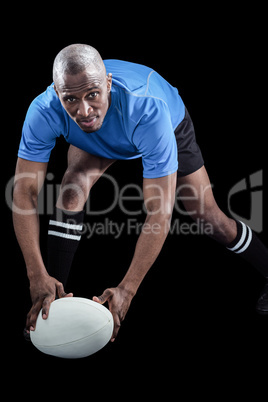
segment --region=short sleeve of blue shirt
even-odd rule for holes
[[[35,99],[31,104],[27,112],[23,126],[21,139],[18,154],[19,157],[27,160],[38,162],[48,162],[50,157],[51,152],[55,145],[56,139],[60,134],[58,131],[61,125],[59,121],[61,113],[54,110],[52,103],[50,103],[50,92],[55,90],[49,86],[46,92]]]

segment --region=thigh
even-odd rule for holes
[[[59,197],[56,206],[61,209],[76,211],[82,210],[87,199],[90,191],[95,182],[98,180],[105,171],[115,160],[99,157],[88,153],[71,145],[68,152],[68,166],[62,180]]]
[[[178,178],[177,185],[177,196],[179,196],[184,205],[185,209],[187,210],[188,214],[194,217],[202,217],[212,211],[219,210],[213,195],[211,183],[206,170],[204,166],[195,172],[186,176]]]
[[[81,174],[87,177],[87,180],[89,180],[91,185],[90,184],[90,188],[106,170],[110,166],[117,160],[96,156],[88,153],[72,145],[71,144],[68,153],[68,166],[67,171],[72,172],[76,174]]]
[[[178,188],[177,190],[187,212],[195,220],[200,219],[204,222],[210,224],[210,236],[222,244],[226,245],[233,241],[237,234],[235,221],[226,216],[224,212],[221,211],[216,202],[213,195],[212,188],[208,175],[204,166],[201,169],[187,176],[178,179]]]

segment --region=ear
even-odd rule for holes
[[[106,78],[107,78],[107,88],[108,94],[111,90],[112,84],[112,73],[109,73]]]
[[[54,86],[53,86],[56,93],[59,98],[59,94],[57,89],[54,83]]]

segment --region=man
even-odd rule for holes
[[[117,287],[105,289],[102,295],[92,299],[102,304],[107,301],[114,318],[114,330],[111,341],[115,339],[138,287],[160,252],[168,232],[177,187],[182,198],[185,208],[194,219],[201,219],[212,228],[210,236],[251,263],[268,279],[268,251],[246,224],[229,219],[216,204],[200,150],[196,142],[192,121],[177,90],[153,70],[144,66],[117,60],[102,60],[98,52],[89,45],[76,44],[63,49],[55,59],[53,67],[53,84],[31,104],[25,120],[19,149],[14,190],[14,228],[25,260],[33,305],[27,317],[26,331],[34,330],[38,313],[42,309],[43,320],[48,317],[50,304],[57,297],[71,297],[72,293],[66,294],[64,288],[75,252],[79,243],[84,215],[84,206],[93,185],[112,163],[118,160],[142,157],[144,203],[147,211],[146,230],[141,231],[129,269]],[[68,153],[68,167],[62,181],[60,195],[49,224],[48,239],[48,260],[46,269],[41,256],[39,242],[39,225],[37,209],[37,197],[43,183],[51,151],[60,134],[71,144]],[[268,314],[268,281],[257,305],[259,313]],[[157,225],[159,231],[152,230]]]

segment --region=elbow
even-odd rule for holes
[[[165,225],[165,227],[169,227],[171,222],[173,209],[171,206],[167,206],[166,208],[147,208],[147,220],[150,221],[148,220],[152,221],[153,220],[159,222],[161,225]]]
[[[160,213],[159,211],[149,211],[151,212],[147,212],[147,215],[143,229],[143,233],[146,229],[146,233],[161,234],[167,235],[169,231],[171,226],[171,222],[172,214],[171,212],[164,212]]]
[[[13,194],[12,209],[13,213],[15,213],[23,215],[29,215],[34,214],[37,212],[38,204],[38,196],[37,192],[33,191],[32,190],[31,188],[23,186],[18,182],[15,182],[14,185],[13,190]]]
[[[173,208],[174,206],[174,202],[149,202],[146,204],[147,216],[157,216],[163,220],[168,221],[170,221],[172,217]]]

